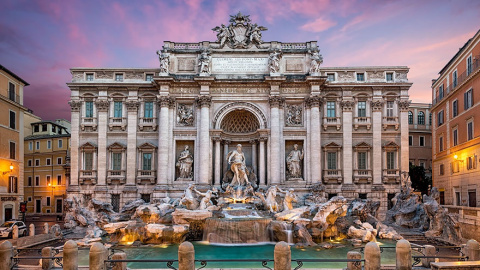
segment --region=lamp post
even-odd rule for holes
[[[11,163],[9,167],[10,171],[4,171],[3,170],[2,175],[5,175],[9,173],[12,173],[14,168],[13,164]]]

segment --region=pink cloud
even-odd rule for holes
[[[320,17],[314,21],[303,25],[300,28],[303,30],[314,32],[321,32],[326,30],[336,25],[337,23],[333,21]]]

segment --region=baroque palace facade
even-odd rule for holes
[[[95,198],[110,202],[117,209],[133,199],[158,200],[166,196],[179,197],[188,185],[194,183],[200,187],[219,186],[232,176],[226,155],[240,144],[245,157],[250,179],[263,188],[268,185],[277,185],[294,188],[300,192],[307,192],[314,184],[324,184],[329,196],[340,195],[350,199],[361,197],[381,201],[381,212],[385,213],[388,198],[399,191],[402,178],[408,172],[409,158],[408,91],[411,85],[407,78],[408,68],[403,66],[379,67],[320,67],[323,61],[316,42],[296,43],[262,42],[261,34],[266,28],[253,24],[248,17],[239,13],[231,18],[229,25],[214,28],[218,33],[216,42],[185,43],[164,42],[163,51],[157,52],[160,62],[160,68],[141,69],[137,68],[71,68],[72,80],[68,85],[71,90],[72,127],[70,195],[84,194],[83,199]]]

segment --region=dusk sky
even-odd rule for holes
[[[31,84],[25,88],[25,105],[46,121],[61,118],[70,119],[69,90],[65,83],[71,80],[70,67],[158,67],[157,49],[161,49],[164,40],[182,42],[215,41],[216,35],[211,29],[216,26],[229,21],[229,16],[237,13],[250,14],[252,21],[268,28],[263,34],[263,41],[300,42],[317,40],[324,59],[324,66],[359,66],[402,65],[410,67],[408,78],[413,84],[409,95],[413,102],[431,102],[431,79],[437,78],[439,71],[467,40],[480,29],[480,0],[430,1],[354,1],[326,0],[208,1],[192,0],[176,1],[132,0],[120,1],[94,0],[57,1],[45,0],[32,1],[12,0],[0,0],[0,63]]]

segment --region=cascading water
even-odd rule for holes
[[[210,243],[233,244],[255,243],[264,242],[269,242],[270,239],[267,227],[271,221],[271,218],[237,218],[233,219],[217,218],[207,218],[204,229],[203,240]]]

